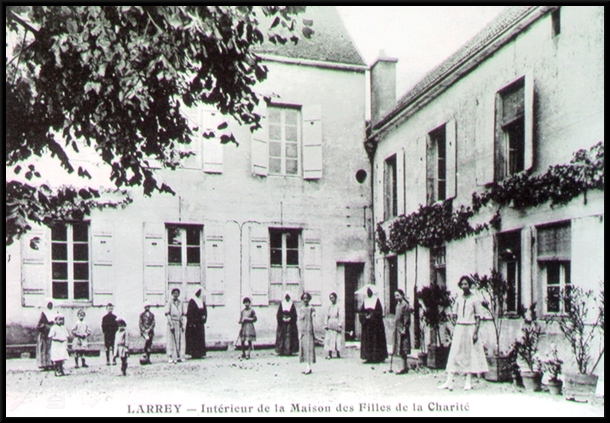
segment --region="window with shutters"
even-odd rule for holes
[[[384,212],[386,220],[391,218],[397,216],[398,208],[397,172],[396,154],[385,160],[384,171],[384,189],[385,207]]]
[[[167,224],[167,251],[168,273],[168,282],[167,291],[170,292],[175,287],[180,289],[182,298],[187,298],[201,285],[202,279],[202,231],[203,227],[200,225],[183,225]]]
[[[283,294],[287,291],[291,293],[293,300],[299,300],[302,291],[301,284],[300,241],[301,229],[281,229],[269,228],[270,270],[270,301],[281,301]]]
[[[558,314],[563,313],[566,309],[566,305],[562,294],[571,288],[571,227],[569,222],[564,222],[559,224],[537,227],[537,258],[541,283],[544,288],[545,302],[545,312],[548,314]]]
[[[427,161],[428,167],[427,171],[428,175],[428,203],[431,204],[437,201],[441,201],[446,199],[447,178],[447,170],[446,127],[443,125],[428,134],[429,138],[428,160]]]
[[[517,313],[519,305],[521,304],[521,267],[520,263],[521,257],[521,230],[502,233],[497,235],[497,248],[496,253],[497,261],[500,271],[507,283],[507,290],[505,303],[506,309],[505,311],[510,314]]]
[[[299,164],[300,160],[300,112],[297,108],[277,107],[268,107],[269,161],[269,174],[298,176],[300,172]]]
[[[501,180],[508,176],[530,168],[532,164],[533,93],[530,81],[523,77],[498,92],[496,98],[496,116],[495,169],[496,180]]]
[[[76,222],[74,223],[57,223],[53,225],[51,232],[52,298],[62,300],[90,300],[90,294],[89,224],[89,222]]]

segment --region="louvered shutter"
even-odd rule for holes
[[[303,138],[303,179],[320,179],[322,176],[322,133],[321,110],[320,105],[304,105],[302,109],[303,121],[303,126],[302,130]]]
[[[112,229],[113,222],[95,219],[91,221],[92,244],[92,275],[91,279],[93,296],[92,303],[95,306],[101,306],[114,301],[115,278],[114,269],[114,246]]]
[[[37,228],[31,230],[26,234],[22,236],[21,242],[22,280],[22,305],[28,307],[35,307],[41,305],[45,298],[50,281],[49,258],[51,256],[49,239],[50,237],[50,231],[46,228]]]
[[[223,173],[223,160],[224,146],[220,143],[221,138],[220,136],[221,130],[218,129],[218,125],[224,122],[224,120],[218,111],[211,110],[202,110],[202,131],[208,133],[213,132],[216,136],[209,138],[201,137],[203,146],[203,170],[207,173]]]
[[[205,271],[206,279],[205,283],[207,295],[207,304],[212,305],[225,305],[225,256],[224,227],[220,224],[213,224],[206,224],[204,228],[206,260],[205,264],[206,272]]]
[[[534,112],[534,81],[532,72],[528,72],[525,77],[524,86],[524,169],[527,170],[531,169],[534,163],[534,121],[535,117]]]
[[[155,306],[164,305],[166,300],[166,274],[165,267],[166,259],[165,236],[165,227],[164,223],[154,222],[148,222],[144,224],[144,287],[145,299]]]
[[[396,155],[396,179],[397,188],[396,192],[397,198],[397,214],[400,215],[405,214],[405,155],[404,148],[401,148]]]
[[[318,232],[310,229],[303,230],[304,246],[303,260],[304,278],[304,291],[309,292],[312,297],[312,305],[322,305],[322,263],[321,240]]]
[[[450,199],[455,197],[457,193],[457,135],[456,120],[452,119],[446,123],[446,198]]]
[[[269,156],[268,133],[268,123],[267,108],[263,101],[257,111],[260,114],[261,118],[260,124],[261,128],[256,131],[252,134],[251,156],[252,164],[252,174],[260,176],[267,176],[269,169]]]
[[[249,227],[249,237],[250,241],[249,248],[250,289],[253,305],[269,305],[269,232],[266,226],[257,225]]]

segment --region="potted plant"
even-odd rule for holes
[[[500,272],[491,269],[491,276],[485,275],[481,276],[476,273],[470,276],[482,298],[481,304],[484,309],[488,311],[489,319],[492,323],[496,340],[495,350],[492,354],[487,356],[489,371],[485,375],[486,380],[497,382],[505,382],[511,380],[514,366],[514,355],[501,351],[500,339],[505,308],[504,304],[508,288],[508,284]]]
[[[449,350],[449,346],[443,344],[440,334],[440,326],[449,321],[449,316],[446,310],[451,307],[451,297],[450,293],[444,285],[433,284],[433,285],[425,287],[418,291],[417,297],[423,306],[423,310],[422,317],[431,334],[428,346],[427,366],[436,369],[445,369]]]
[[[523,324],[521,328],[521,336],[514,344],[517,355],[520,362],[520,375],[524,386],[526,390],[534,392],[540,390],[542,377],[541,368],[541,362],[538,356],[538,345],[543,332],[542,326],[538,322],[535,308],[537,303],[533,303],[527,310],[520,308],[520,314],[523,319]]]
[[[547,357],[543,360],[542,364],[542,368],[544,373],[549,375],[548,381],[545,385],[548,389],[551,394],[556,395],[561,394],[562,381],[558,378],[561,372],[563,362],[558,356],[557,349],[554,345],[551,350],[547,355]]]
[[[593,358],[591,351],[591,344],[598,330],[603,334],[604,311],[603,300],[603,288],[600,293],[597,316],[592,323],[588,323],[589,311],[589,306],[595,298],[593,291],[571,286],[562,292],[562,298],[565,305],[565,312],[552,319],[557,321],[560,329],[570,346],[576,362],[578,373],[572,373],[564,372],[564,382],[563,391],[565,398],[580,401],[585,401],[595,393],[598,377],[592,373],[600,359],[598,358],[592,368]],[[599,357],[603,354],[604,350],[600,350]]]

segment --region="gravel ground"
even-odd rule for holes
[[[303,376],[304,365],[295,357],[277,357],[272,350],[255,350],[250,360],[241,360],[237,351],[210,352],[208,358],[175,364],[168,364],[164,354],[152,355],[152,365],[140,366],[137,355],[130,358],[126,377],[120,376],[120,366],[106,366],[103,357],[88,358],[89,368],[75,369],[72,359],[67,362],[68,377],[55,377],[52,372],[40,372],[34,359],[6,359],[6,416],[136,416],[142,414],[193,416],[301,415],[406,416],[604,416],[603,399],[597,398],[590,403],[576,403],[545,392],[528,393],[507,383],[496,384],[482,380],[475,380],[473,391],[463,391],[463,379],[457,379],[455,391],[438,390],[437,386],[444,381],[444,373],[427,369],[411,370],[406,376],[389,373],[390,362],[374,365],[361,363],[358,348],[348,348],[343,359],[324,360],[322,349],[316,348],[318,362],[314,364],[312,374]]]

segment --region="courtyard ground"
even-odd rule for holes
[[[73,359],[67,362],[68,377],[55,377],[52,372],[42,372],[37,369],[35,359],[6,359],[6,416],[135,416],[142,415],[217,416],[314,415],[388,416],[393,415],[416,416],[562,416],[604,416],[603,399],[597,398],[588,403],[577,403],[545,392],[527,393],[509,383],[494,383],[476,379],[472,391],[463,391],[463,378],[457,378],[454,391],[438,390],[437,386],[444,381],[444,373],[427,369],[411,370],[406,376],[389,373],[390,362],[373,365],[361,363],[357,345],[347,349],[342,359],[325,360],[321,347],[316,349],[317,360],[310,375],[303,375],[304,366],[297,357],[277,357],[272,349],[255,350],[250,360],[239,360],[240,353],[232,350],[210,352],[207,358],[174,364],[168,364],[165,355],[154,354],[151,365],[141,366],[136,355],[130,357],[127,377],[120,376],[120,366],[106,366],[104,357],[92,357],[88,359],[89,368],[75,369]],[[394,361],[393,371],[400,367]]]

